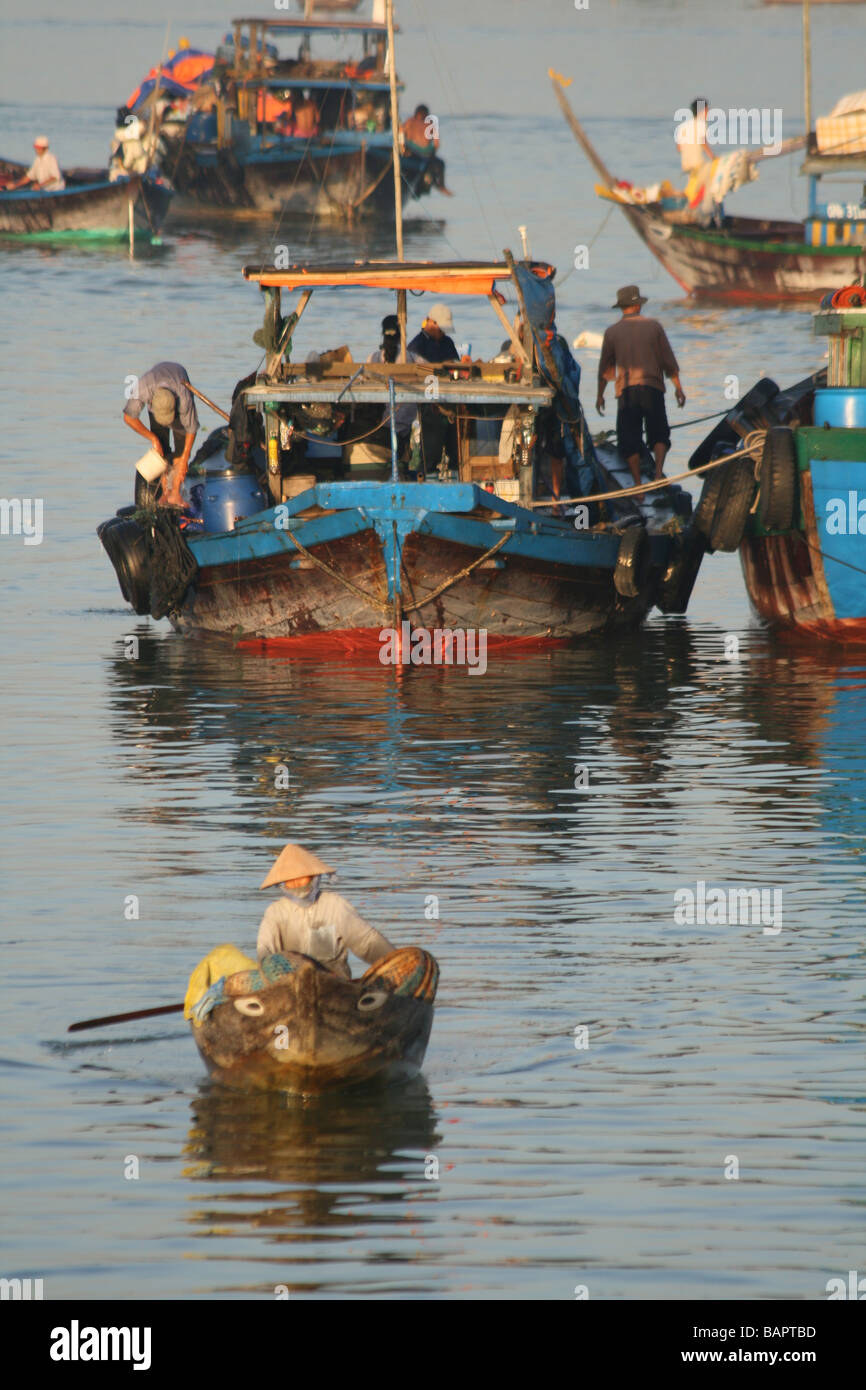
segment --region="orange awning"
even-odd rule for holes
[[[243,267],[244,278],[263,286],[291,290],[349,286],[379,289],[426,291],[439,294],[491,295],[496,280],[510,278],[508,264],[480,262],[430,263],[394,263],[307,267],[297,266],[283,270],[272,267]],[[552,273],[552,268],[536,262],[532,269],[543,278]]]

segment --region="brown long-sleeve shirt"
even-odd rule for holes
[[[657,320],[639,315],[631,315],[623,318],[609,327],[604,334],[599,365],[599,388],[608,380],[615,380],[615,393],[618,398],[626,387],[644,385],[664,391],[664,376],[671,377],[679,373],[679,367],[663,327]]]

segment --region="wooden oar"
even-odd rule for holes
[[[90,1019],[72,1024],[66,1029],[69,1033],[162,1015],[183,1012],[184,1004],[180,1003]]]
[[[187,384],[191,392],[225,420],[230,422],[230,415],[228,414],[194,386],[190,381]]]

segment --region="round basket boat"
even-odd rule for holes
[[[293,953],[265,957],[257,967],[222,976],[186,1008],[195,1041],[212,1076],[235,1088],[279,1090],[295,1094],[313,1094],[378,1079],[387,1082],[416,1075],[423,1061],[430,1034],[439,969],[434,957],[415,947],[397,950],[376,963],[359,980],[344,979],[309,957]]]

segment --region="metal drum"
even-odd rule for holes
[[[270,504],[252,472],[235,469],[226,459],[224,452],[220,451],[201,461],[194,474],[189,475],[184,490],[188,497],[192,511],[201,514],[204,531],[209,533],[230,532],[239,520],[267,509]]]

